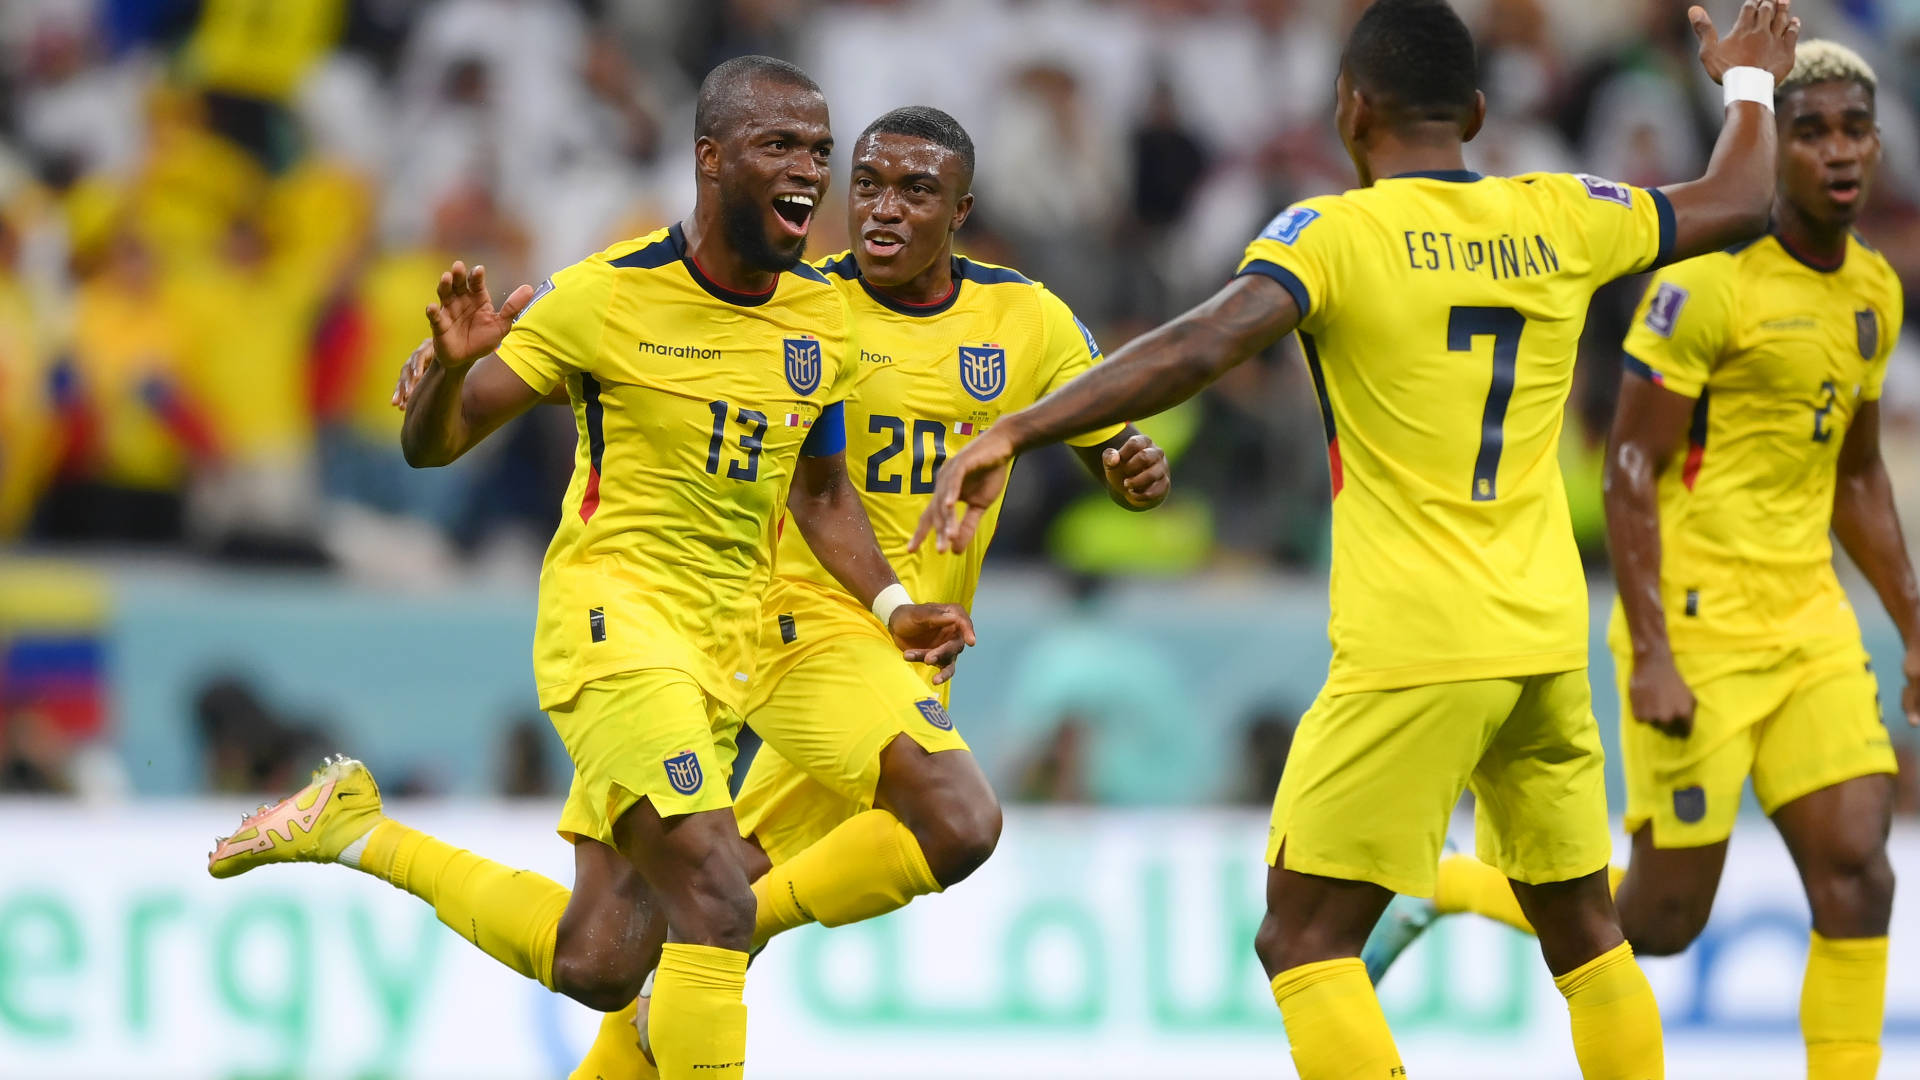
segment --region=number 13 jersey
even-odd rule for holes
[[[1330,625],[1333,658],[1324,692],[1330,694],[1573,670],[1587,666],[1587,595],[1556,455],[1579,341],[1592,293],[1607,282],[1663,262],[1673,242],[1673,210],[1661,193],[1586,176],[1539,174],[1509,179],[1451,170],[1403,175],[1339,195],[1305,200],[1282,213],[1250,244],[1239,273],[1268,275],[1290,291],[1302,314],[1298,333],[1323,412],[1333,489]]]

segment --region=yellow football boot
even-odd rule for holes
[[[644,1031],[638,1027],[644,1016],[640,1009],[650,1001],[643,995],[619,1012],[605,1014],[593,1044],[580,1064],[570,1075],[569,1080],[659,1080],[660,1075],[642,1042]]]
[[[295,794],[243,817],[238,831],[217,841],[208,861],[209,873],[216,878],[231,878],[261,865],[291,861],[332,862],[348,846],[384,819],[378,787],[366,766],[357,760],[341,756],[327,758],[308,784]]]

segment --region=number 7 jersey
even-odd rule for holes
[[[1239,273],[1268,275],[1288,290],[1302,313],[1298,334],[1322,408],[1334,495],[1330,597],[1333,657],[1326,694],[1574,670],[1587,665],[1587,595],[1556,455],[1580,336],[1593,291],[1617,277],[1649,269],[1666,258],[1674,236],[1672,208],[1660,193],[1586,176],[1539,174],[1509,179],[1450,171],[1402,175],[1336,196],[1309,199],[1280,214],[1249,246]]]

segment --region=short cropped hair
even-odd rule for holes
[[[1855,51],[1835,41],[1823,39],[1811,39],[1797,44],[1793,68],[1776,89],[1776,101],[1793,91],[1817,84],[1836,81],[1850,81],[1859,84],[1872,96],[1877,90],[1877,76],[1868,62]]]
[[[714,67],[701,82],[695,110],[695,137],[716,137],[742,120],[748,91],[757,82],[765,81],[820,93],[819,85],[800,68],[786,61],[763,55],[749,55],[728,60]]]
[[[863,143],[871,136],[887,134],[920,138],[954,153],[961,161],[966,181],[969,187],[974,174],[976,157],[974,143],[965,129],[954,117],[942,110],[929,106],[914,105],[893,109],[874,120],[861,134],[859,142]]]
[[[1477,87],[1475,47],[1466,24],[1445,0],[1376,0],[1361,16],[1350,34],[1341,63],[1360,88],[1399,120],[1412,122],[1457,120],[1473,108]]]

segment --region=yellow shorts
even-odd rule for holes
[[[557,831],[568,840],[596,839],[615,847],[612,824],[643,798],[651,802],[658,815],[669,817],[730,807],[729,782],[741,720],[735,711],[708,695],[693,677],[676,669],[652,668],[613,675],[588,682],[572,700],[548,713],[575,766],[575,773]]]
[[[735,810],[742,834],[755,836],[776,864],[785,861],[849,817],[872,807],[880,770],[880,752],[904,733],[930,753],[969,748],[954,726],[939,695],[875,623],[872,633],[841,634],[816,641],[777,645],[762,641],[762,664],[755,681],[763,689],[749,705],[747,722],[765,743],[748,768]]]
[[[1320,696],[1299,724],[1276,796],[1266,856],[1270,866],[1284,853],[1285,869],[1319,876],[1373,882],[1400,894],[1432,896],[1448,820],[1464,788],[1475,792],[1478,855],[1512,878],[1532,885],[1570,880],[1598,871],[1610,862],[1611,839],[1605,799],[1603,754],[1585,670]]]
[[[1880,711],[1877,686],[1861,642],[1848,638],[1823,638],[1790,646],[1734,653],[1692,653],[1676,656],[1678,669],[1697,699],[1694,726],[1689,736],[1678,739],[1632,719],[1628,693],[1632,659],[1630,650],[1615,649],[1621,703],[1622,755],[1628,791],[1626,825],[1630,833],[1651,822],[1656,848],[1679,848],[1711,845],[1729,838],[1739,811],[1743,784],[1750,775],[1762,809],[1768,814],[1802,796],[1856,777],[1898,771],[1893,751]]]

